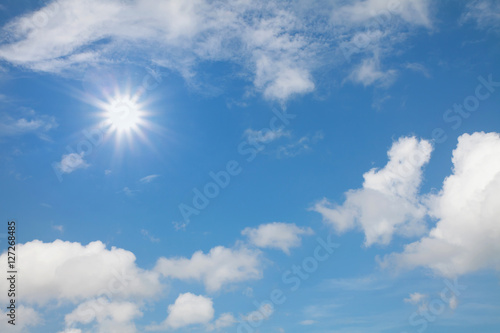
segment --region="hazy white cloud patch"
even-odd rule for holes
[[[61,161],[54,164],[61,173],[71,173],[78,169],[84,169],[90,166],[84,159],[84,152],[79,153],[72,153],[63,155]]]
[[[346,24],[353,23],[363,24],[367,21],[381,17],[382,20],[390,20],[397,17],[410,24],[431,27],[429,7],[429,0],[402,0],[396,1],[374,0],[355,0],[347,4],[343,4],[333,10],[332,19],[340,24],[342,23]]]
[[[409,303],[415,305],[420,303],[428,297],[428,295],[423,294],[416,292],[411,294],[410,293],[409,297],[404,299],[404,302]]]
[[[17,116],[13,116],[8,114],[4,114],[0,115],[0,136],[16,136],[28,134],[30,133],[39,136],[41,139],[50,140],[46,133],[58,127],[55,117],[46,115],[39,114],[33,110],[28,109],[24,110],[21,110]]]
[[[417,63],[407,63],[403,66],[406,68],[415,72],[421,73],[421,74],[427,78],[430,78],[431,76],[429,70],[423,64]]]
[[[473,21],[479,28],[484,29],[491,29],[496,30],[500,29],[500,2],[493,0],[476,0],[468,2],[465,9],[465,13],[462,15],[461,22]]]
[[[262,270],[261,255],[260,251],[249,249],[243,246],[232,248],[227,248],[222,246],[218,246],[213,248],[206,254],[201,251],[195,252],[191,258],[163,258],[158,259],[155,270],[160,273],[165,277],[187,280],[202,281],[208,291],[213,292],[220,290],[223,286],[244,281],[259,279],[262,277]]]
[[[313,146],[325,137],[322,131],[317,131],[313,136],[307,135],[300,138],[294,142],[279,146],[276,150],[277,158],[285,158],[294,157],[306,152],[311,151]]]
[[[141,229],[141,234],[147,239],[153,243],[156,243],[160,242],[160,239],[156,237],[153,236],[149,231],[145,229]]]
[[[245,321],[250,322],[261,322],[262,320],[266,320],[270,318],[274,312],[275,310],[272,304],[270,303],[264,303],[257,309],[256,310],[249,313],[243,317]]]
[[[290,132],[286,131],[281,128],[275,129],[274,130],[270,129],[255,130],[249,128],[244,131],[243,135],[246,140],[251,144],[267,144],[277,140],[283,137],[290,137]]]
[[[145,184],[153,182],[153,181],[159,177],[160,177],[160,175],[154,174],[143,177],[139,181],[139,182]]]
[[[363,60],[359,66],[355,67],[347,79],[355,83],[359,83],[365,86],[376,85],[384,87],[389,86],[394,82],[397,76],[397,71],[393,69],[385,70],[385,71],[381,69],[381,65],[379,59],[373,58]]]
[[[285,254],[290,254],[290,249],[301,245],[301,237],[307,235],[312,235],[313,233],[312,228],[303,228],[299,227],[294,224],[277,222],[267,224],[263,224],[255,228],[247,228],[242,231],[242,235],[247,236],[250,243],[261,248],[274,248],[282,250]]]

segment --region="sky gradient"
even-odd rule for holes
[[[0,279],[0,332],[98,333],[175,332],[366,333],[498,332],[500,328],[500,62],[500,2],[493,0],[453,1],[407,0],[300,1],[194,0],[60,0],[52,1],[4,0],[0,6],[0,208],[0,265],[7,275],[7,221],[16,220],[18,269],[16,326],[7,323],[7,279]]]

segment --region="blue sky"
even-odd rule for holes
[[[358,0],[348,1],[204,1],[103,0],[5,1],[0,6],[0,143],[1,215],[6,233],[8,220],[17,222],[18,289],[16,326],[9,325],[3,308],[0,328],[6,332],[88,333],[93,332],[340,332],[498,332],[500,325],[499,286],[500,254],[500,113],[500,7],[497,1]],[[7,305],[7,284],[2,278],[0,300]],[[7,262],[7,252],[2,252],[0,262]]]

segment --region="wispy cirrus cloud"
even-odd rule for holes
[[[306,10],[300,5],[276,1],[257,1],[247,2],[236,0],[222,1],[189,0],[180,2],[172,1],[158,2],[150,0],[124,3],[116,0],[97,1],[91,0],[84,4],[73,0],[58,0],[50,3],[36,11],[27,13],[8,22],[2,30],[8,37],[0,48],[0,58],[10,63],[34,70],[55,73],[82,72],[87,66],[104,65],[111,60],[118,61],[115,56],[118,52],[125,53],[133,49],[140,56],[137,61],[148,62],[177,71],[188,81],[195,82],[202,64],[207,61],[226,61],[238,64],[243,78],[267,99],[284,102],[295,95],[311,92],[316,88],[313,72],[322,66],[350,62],[344,51],[358,56],[353,63],[358,78],[355,82],[369,85],[381,80],[383,75],[394,75],[391,69],[384,71],[362,60],[372,58],[375,54],[382,59],[383,55],[392,52],[392,46],[405,40],[405,33],[409,27],[432,29],[429,1],[401,0],[390,6],[385,1],[373,0],[342,4],[311,5],[312,10]],[[323,21],[322,27],[313,23]]]
[[[145,184],[150,183],[156,179],[156,178],[160,177],[160,175],[154,174],[143,177],[139,181],[140,183]]]
[[[461,22],[463,23],[471,21],[475,23],[479,29],[488,29],[493,30],[500,31],[500,2],[493,0],[475,0],[467,3],[465,10],[461,18]]]
[[[58,123],[56,121],[54,116],[51,116],[40,114],[31,109],[22,109],[15,115],[5,113],[0,116],[0,136],[18,136],[28,134],[34,134],[38,136],[42,139],[48,140],[48,132],[58,127]]]

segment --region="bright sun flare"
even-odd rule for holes
[[[106,118],[110,125],[112,130],[115,130],[119,132],[133,130],[137,128],[141,121],[141,111],[139,106],[132,100],[128,98],[123,98],[121,99],[113,100],[106,109]]]

